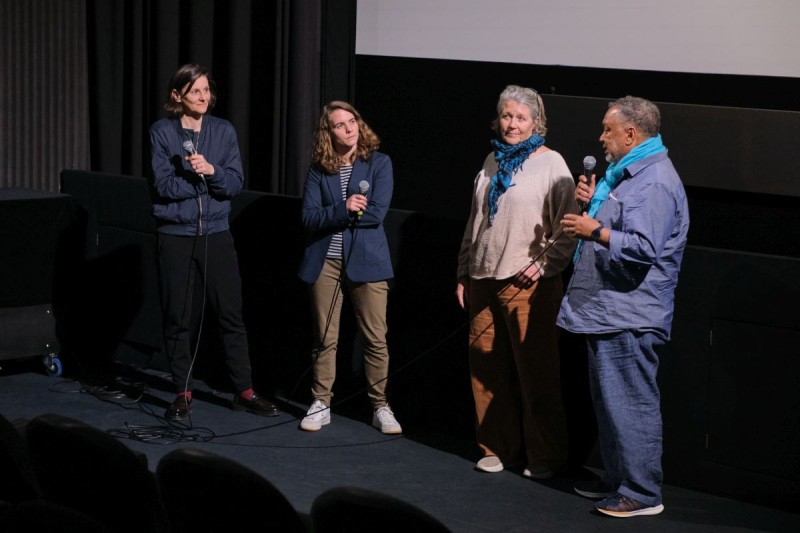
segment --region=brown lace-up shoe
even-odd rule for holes
[[[623,518],[641,515],[655,515],[661,513],[664,509],[663,504],[652,506],[618,493],[597,503],[596,502],[595,507],[600,513],[615,517]]]

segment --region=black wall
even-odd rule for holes
[[[599,162],[598,171],[605,170],[599,138],[602,117],[609,101],[631,93],[657,102],[662,112],[662,136],[689,194],[692,224],[688,241],[693,244],[798,257],[798,250],[786,236],[800,234],[800,180],[796,179],[795,146],[800,134],[800,79],[751,76],[689,74],[371,56],[357,55],[355,105],[383,140],[381,149],[392,157],[396,175],[394,207],[463,221],[468,215],[472,182],[489,150],[497,97],[505,86],[512,83],[533,87],[542,93],[548,118],[547,144],[562,154],[576,177],[582,170],[583,156],[593,153]]]
[[[796,348],[800,335],[800,315],[793,309],[800,296],[800,281],[795,275],[800,259],[691,245],[687,248],[678,289],[672,341],[662,353],[660,375],[665,431],[664,462],[667,482],[790,509],[800,485],[800,357]],[[389,392],[393,406],[404,421],[405,437],[472,458],[477,453],[472,439],[473,408],[466,357],[467,343],[466,318],[454,301],[454,272],[463,221],[393,208],[386,221],[396,275],[389,300],[389,341],[392,358]],[[65,372],[118,360],[145,366],[167,368],[160,350],[160,316],[154,250],[155,238],[146,179],[64,170],[61,188],[74,199],[79,220],[86,220],[86,260],[69,274],[69,290],[62,290],[58,317],[63,347],[78,351],[65,359]],[[309,402],[310,324],[306,286],[295,277],[305,239],[299,221],[300,198],[247,192],[235,199],[232,225],[243,276],[245,311],[256,385],[262,391],[300,402]],[[585,373],[585,354],[579,337],[562,336],[562,371],[573,462],[598,465],[591,453],[594,444],[593,421]],[[369,409],[351,327],[345,326],[338,359],[337,412],[364,417]],[[214,359],[214,342],[207,342],[201,355],[206,365]],[[212,367],[202,377],[217,386]]]
[[[562,154],[577,178],[584,155],[593,154],[601,162],[600,123],[609,101],[630,94],[656,101],[662,112],[662,136],[688,192],[691,222],[689,242],[677,290],[673,335],[662,356],[660,374],[665,430],[664,462],[667,482],[757,501],[788,504],[787,495],[800,489],[800,330],[800,314],[794,308],[800,289],[795,273],[800,266],[800,183],[795,174],[796,143],[800,136],[800,79],[629,71],[357,55],[355,105],[383,140],[382,150],[392,157],[395,168],[394,207],[412,210],[462,227],[470,208],[472,182],[490,148],[497,96],[508,83],[529,86],[542,92],[548,119],[547,144]],[[566,397],[580,393],[584,355],[579,343],[562,346]],[[454,230],[437,255],[452,277],[443,280],[451,293],[454,286],[455,259],[453,245],[460,235]],[[573,402],[572,423],[585,415],[583,402]],[[572,431],[572,438],[590,438],[591,434]]]
[[[3,258],[0,264],[0,360],[55,354],[60,350],[57,337],[53,303],[59,298],[54,287],[65,279],[59,266],[67,266],[83,259],[80,247],[84,235],[70,230],[75,226],[74,215],[69,196],[65,195],[12,187],[0,189],[0,248]]]
[[[71,265],[58,317],[63,336],[65,371],[92,375],[112,371],[111,364],[118,362],[167,370],[166,358],[161,352],[161,315],[157,282],[156,231],[147,181],[143,178],[66,170],[62,172],[62,190],[72,198],[80,220],[84,221],[85,258],[79,265]],[[395,271],[388,315],[393,377],[390,386],[393,407],[416,421],[418,428],[436,427],[448,434],[470,439],[472,429],[471,399],[463,354],[466,347],[465,316],[457,306],[451,286],[461,224],[394,208],[385,220]],[[231,221],[242,273],[245,316],[257,389],[283,398],[310,403],[311,320],[306,286],[296,275],[306,238],[300,223],[300,198],[246,191],[234,199]],[[357,349],[351,313],[344,312],[337,375],[337,402],[355,393],[354,399],[336,408],[341,412],[360,412],[369,407],[365,397],[360,353]],[[205,323],[199,378],[211,380],[214,386],[226,387],[218,381],[218,349],[214,317],[209,315]],[[439,395],[436,409],[430,409],[430,398]]]

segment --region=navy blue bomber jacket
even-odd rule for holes
[[[189,236],[218,233],[229,229],[228,217],[231,209],[230,200],[243,189],[243,171],[236,133],[231,123],[226,120],[205,114],[199,134],[183,127],[179,118],[164,118],[154,123],[150,130],[154,194],[153,201],[153,213],[157,220],[159,232],[172,235]],[[185,158],[188,154],[184,147],[186,140],[191,140],[197,151],[205,157],[206,161],[214,166],[215,171],[212,176],[200,176],[193,171]]]

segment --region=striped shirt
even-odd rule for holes
[[[339,259],[343,259],[343,245],[342,232],[337,232],[332,238],[327,254],[327,258]],[[339,170],[341,181],[342,199],[346,201],[347,195],[347,190],[351,174],[353,169],[353,165],[342,165]]]

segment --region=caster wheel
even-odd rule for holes
[[[45,366],[45,370],[48,375],[56,377],[61,376],[63,371],[63,367],[61,362],[58,356],[50,355],[44,357],[43,360]]]

